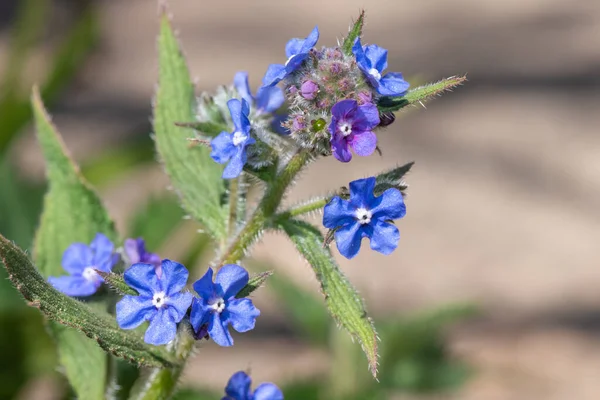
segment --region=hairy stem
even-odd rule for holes
[[[277,218],[283,217],[290,218],[305,214],[322,209],[331,200],[333,196],[328,196],[328,197],[317,199],[307,203],[295,206],[284,212],[280,214]]]
[[[239,180],[241,177],[234,179],[230,180],[229,185],[229,215],[228,230],[229,236],[234,235],[237,230],[238,212],[238,198]]]

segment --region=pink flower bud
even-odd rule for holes
[[[313,100],[316,96],[319,89],[318,85],[314,82],[310,80],[306,80],[301,86],[300,90],[302,97],[303,97],[308,100]]]

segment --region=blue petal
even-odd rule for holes
[[[97,291],[103,281],[100,277],[97,281],[89,281],[81,276],[63,276],[59,277],[49,277],[48,281],[54,288],[68,296],[77,297],[85,297],[90,296]]]
[[[331,146],[334,157],[338,160],[342,162],[349,162],[352,158],[352,154],[349,150],[347,139],[342,135],[337,133],[332,135],[331,140]]]
[[[350,190],[350,202],[356,209],[361,207],[371,209],[375,198],[373,192],[375,187],[376,181],[376,177],[371,177],[369,178],[361,179],[350,182],[349,186]]]
[[[259,112],[264,112],[271,113],[275,111],[281,107],[284,102],[284,94],[282,89],[278,87],[263,87],[258,90],[256,98],[256,107]]]
[[[361,225],[357,222],[343,226],[335,232],[335,239],[338,250],[344,257],[350,259],[356,256],[360,250],[362,238],[362,233],[360,229]]]
[[[135,296],[125,295],[116,305],[116,319],[120,328],[125,329],[133,329],[140,325],[145,321],[150,319],[157,310],[155,306],[152,304],[152,300],[150,297],[140,296]]]
[[[217,136],[211,140],[211,158],[218,163],[223,164],[227,162],[237,151],[237,147],[233,145],[232,134],[224,131]]]
[[[74,243],[68,247],[63,254],[62,261],[62,268],[70,274],[81,274],[85,268],[93,265],[93,255],[91,249],[86,245],[82,243]]]
[[[352,118],[358,109],[358,104],[356,100],[348,99],[337,102],[332,108],[331,111],[332,117],[333,115],[332,122],[330,128],[331,133],[337,132],[337,124],[341,120],[352,119]],[[335,120],[335,125],[333,124]]]
[[[235,264],[228,264],[221,267],[217,273],[215,280],[215,283],[221,287],[223,298],[228,299],[235,296],[249,281],[249,273],[242,267]]]
[[[197,333],[201,327],[206,324],[210,321],[211,313],[211,309],[208,305],[206,299],[202,299],[194,298],[192,302],[192,306],[190,316],[190,322],[194,328]]]
[[[126,239],[123,246],[125,254],[130,264],[134,264],[142,261],[141,259],[142,255],[145,250],[144,243],[143,239],[140,238],[136,239]]]
[[[396,249],[400,238],[400,234],[398,229],[395,225],[385,222],[378,221],[373,228],[373,232],[370,241],[370,248],[383,254],[388,255]]]
[[[286,77],[288,73],[285,66],[280,64],[270,64],[262,80],[263,84],[263,87],[268,87],[276,85],[280,81]]]
[[[209,326],[208,331],[211,338],[215,343],[221,346],[226,347],[232,346],[234,343],[233,339],[227,328],[227,322],[221,320],[221,315],[215,312],[211,314],[211,318],[209,322]]]
[[[199,294],[199,296],[207,300],[209,300],[215,297],[215,286],[213,282],[213,269],[209,267],[207,271],[203,277],[196,281],[193,285],[194,290]]]
[[[141,295],[148,297],[152,297],[155,291],[161,291],[163,287],[159,284],[159,280],[156,274],[155,268],[152,264],[142,263],[135,263],[124,272],[124,279],[127,284],[134,289]]]
[[[333,229],[346,224],[355,222],[355,210],[351,207],[349,202],[336,196],[324,207],[323,224],[326,228]]]
[[[288,59],[291,57],[300,53],[303,45],[306,40],[306,39],[297,38],[293,38],[288,41],[285,47],[285,52]]]
[[[168,343],[174,339],[176,335],[176,323],[174,322],[166,309],[159,309],[154,315],[150,321],[150,323],[144,337],[144,342],[154,345],[163,345]]]
[[[377,146],[377,137],[373,132],[369,131],[365,131],[363,132],[359,132],[355,134],[350,135],[348,143],[352,148],[357,155],[362,156],[368,156],[372,154],[375,150]]]
[[[376,202],[372,203],[371,210],[373,214],[371,218],[383,221],[396,219],[404,217],[406,214],[406,207],[401,193],[398,189],[390,188],[385,191],[382,195],[376,198]]]
[[[355,56],[357,63],[363,72],[367,73],[372,67],[369,60],[366,56],[365,52],[361,43],[360,38],[356,38],[352,48],[352,50]]]
[[[241,98],[245,100],[249,103],[253,103],[253,98],[249,84],[248,79],[248,72],[244,71],[239,71],[241,72],[236,73],[234,77],[234,86]]]
[[[372,103],[367,103],[358,107],[357,112],[355,119],[353,123],[353,133],[359,133],[357,131],[362,132],[371,130],[377,126],[380,122],[379,112],[376,106]]]
[[[242,104],[242,117],[240,123],[240,130],[245,133],[247,133],[250,129],[250,122],[248,117],[249,115],[250,110],[250,106],[249,102],[244,99],[243,98],[241,102]]]
[[[106,272],[109,272],[112,265],[109,266],[109,270],[105,270],[105,265],[107,260],[112,260],[112,258],[114,247],[113,243],[104,235],[100,233],[97,233],[94,239],[91,243],[90,248],[94,254],[93,259],[93,264]]]
[[[161,264],[162,268],[162,276],[161,278],[162,286],[168,297],[182,290],[187,283],[188,276],[189,274],[187,269],[181,264],[168,259],[164,259]]]
[[[239,371],[233,375],[229,380],[225,389],[226,394],[232,398],[236,400],[250,400],[251,398],[250,388],[251,384],[251,379],[244,371]]]
[[[236,152],[231,158],[230,161],[225,168],[222,174],[222,179],[232,179],[238,177],[242,171],[245,164],[247,160],[247,156],[244,145],[239,145]]]
[[[234,131],[238,131],[243,132],[243,125],[242,121],[243,117],[242,102],[237,99],[231,99],[227,102],[228,110],[229,108],[231,118],[234,125],[235,129]]]
[[[263,383],[256,388],[254,395],[253,400],[284,400],[283,394],[279,388],[275,385],[271,383]]]
[[[229,321],[235,330],[239,332],[246,332],[255,328],[256,319],[260,314],[260,312],[253,304],[251,300],[247,298],[241,299],[233,299],[228,301],[227,310],[229,314]]]
[[[311,32],[304,41],[300,50],[300,53],[308,53],[316,44],[319,38],[319,35],[318,26],[315,26]]]
[[[377,69],[379,73],[380,73],[387,68],[387,55],[388,51],[387,50],[376,45],[369,45],[365,46],[364,50],[366,58],[369,59],[371,67]]]
[[[193,298],[192,294],[188,292],[183,293],[177,293],[168,296],[168,309],[170,313],[172,319],[176,322],[180,322],[186,314],[188,309],[191,305]]]
[[[385,75],[380,81],[380,85],[377,89],[378,93],[382,95],[399,96],[404,95],[410,86],[410,84],[404,80],[402,74],[398,73],[390,72]]]

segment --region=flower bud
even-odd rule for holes
[[[316,96],[319,89],[318,85],[314,82],[310,80],[306,80],[301,86],[300,90],[302,97],[303,97],[308,100],[313,100]]]

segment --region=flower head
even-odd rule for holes
[[[248,73],[244,71],[236,73],[234,80],[234,86],[239,95],[250,104],[255,106],[257,114],[272,113],[281,107],[284,101],[284,95],[282,89],[278,87],[263,87],[259,88],[255,96],[252,95],[248,80]]]
[[[161,260],[158,254],[152,253],[147,251],[145,246],[145,242],[143,238],[139,238],[135,239],[126,239],[124,243],[124,252],[130,265],[138,263],[143,263],[150,264],[154,265],[157,270],[157,273],[160,278],[161,270]]]
[[[244,371],[239,371],[231,377],[225,389],[226,395],[222,400],[284,400],[283,394],[277,386],[271,383],[264,383],[258,386],[254,392],[251,391],[251,379]]]
[[[263,78],[263,86],[266,87],[273,86],[299,68],[307,57],[310,51],[318,41],[319,35],[318,27],[315,27],[306,39],[293,38],[286,45],[285,51],[288,58],[285,65],[277,64],[271,64]]]
[[[377,136],[371,131],[380,123],[379,114],[376,106],[370,102],[359,106],[356,100],[342,100],[334,105],[331,110],[332,118],[329,130],[331,137],[331,144],[334,157],[343,162],[351,161],[352,155],[348,148],[351,147],[357,155],[363,156],[367,156],[373,153],[376,148],[377,142]]]
[[[188,271],[182,264],[166,259],[162,261],[162,275],[158,277],[154,265],[145,263],[136,263],[124,272],[124,279],[127,284],[138,292],[138,296],[125,295],[116,305],[117,321],[121,329],[134,329],[146,321],[150,322],[144,338],[145,342],[155,345],[161,345],[166,344],[174,339],[176,334],[176,324],[182,320],[191,304],[193,295],[188,292],[181,292],[186,284],[188,277]]]
[[[356,58],[357,63],[359,67],[364,73],[366,77],[379,94],[391,96],[401,96],[407,91],[410,85],[403,78],[402,74],[391,72],[382,77],[383,72],[387,67],[387,50],[375,45],[362,46],[359,38],[357,38],[354,43],[352,50]]]
[[[83,297],[90,296],[95,293],[104,281],[96,271],[110,272],[112,268],[118,261],[118,255],[113,252],[114,248],[113,243],[104,235],[99,232],[89,246],[83,243],[75,243],[69,246],[63,254],[62,262],[62,266],[70,276],[49,277],[48,281],[55,288],[68,296]]]
[[[217,273],[213,283],[213,270],[209,268],[205,275],[193,285],[195,291],[199,294],[201,298],[194,298],[190,317],[190,321],[197,333],[204,325],[208,325],[208,333],[215,343],[221,346],[233,346],[233,339],[227,328],[230,323],[237,332],[245,332],[254,328],[256,318],[260,315],[260,311],[255,307],[250,299],[246,298],[239,299],[235,297],[239,292],[249,281],[248,272],[243,268],[234,264],[229,264],[223,266]]]
[[[245,100],[231,99],[227,103],[234,126],[234,131],[230,133],[223,131],[211,141],[211,145],[212,149],[211,156],[215,161],[221,164],[229,162],[223,171],[222,178],[227,179],[236,178],[242,171],[244,165],[247,161],[246,147],[257,142],[250,135],[251,125],[248,117],[249,113],[249,103]]]
[[[362,237],[370,238],[370,248],[384,254],[389,254],[397,247],[400,236],[399,229],[388,221],[401,218],[406,214],[406,209],[401,192],[394,188],[387,189],[381,196],[375,198],[374,191],[376,181],[374,177],[354,181],[350,183],[350,200],[344,200],[339,197],[335,197],[324,207],[323,225],[330,229],[335,229],[335,240],[338,249],[343,256],[350,259],[357,255],[360,249]]]

